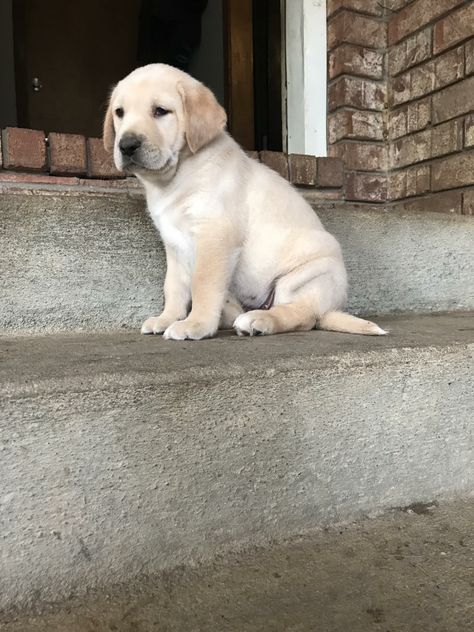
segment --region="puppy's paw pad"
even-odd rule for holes
[[[247,335],[253,336],[260,335],[268,335],[274,333],[274,324],[273,319],[267,312],[255,311],[253,312],[248,312],[237,317],[233,325],[238,335],[242,336]]]
[[[148,318],[143,324],[141,328],[141,333],[146,335],[151,334],[158,334],[163,333],[170,324],[169,320],[165,319],[159,316]]]
[[[187,339],[194,340],[198,340],[212,336],[216,332],[206,324],[199,322],[194,322],[186,319],[184,320],[175,322],[168,327],[163,334],[163,337],[168,340],[183,340]]]

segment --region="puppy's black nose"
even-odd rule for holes
[[[119,147],[122,154],[129,157],[133,155],[141,146],[141,140],[137,136],[131,135],[126,135],[121,138],[119,143]]]

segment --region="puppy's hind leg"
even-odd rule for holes
[[[278,280],[275,289],[274,305],[268,310],[254,310],[241,315],[235,320],[234,327],[239,335],[245,335],[272,334],[293,331],[307,331],[314,328],[325,313],[339,308],[345,302],[346,288],[346,276],[344,266],[341,260],[336,257],[323,257],[306,261]]]
[[[328,259],[317,259],[308,261],[299,266],[286,275],[277,280],[275,291],[274,304],[269,310],[253,310],[239,316],[234,323],[234,327],[239,335],[247,335],[272,334],[293,331],[308,331],[315,327],[318,315],[315,305],[314,295],[317,290],[314,286],[318,279],[328,274],[332,261]]]
[[[315,328],[334,331],[367,335],[384,335],[386,332],[373,323],[339,311],[345,302],[346,292],[346,274],[342,261],[331,257],[327,257],[307,262],[278,280],[275,292],[275,305],[268,310],[254,310],[238,316],[234,323],[234,327],[239,335],[247,335],[272,334],[293,331],[305,331]]]
[[[316,323],[316,317],[312,308],[311,301],[302,298],[291,303],[275,305],[268,310],[254,310],[244,313],[237,317],[234,323],[234,327],[239,335],[265,335],[295,331],[307,331],[313,329]]]

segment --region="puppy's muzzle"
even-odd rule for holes
[[[130,158],[141,148],[142,144],[142,140],[135,135],[129,134],[125,134],[121,139],[119,143],[119,148],[122,155],[126,157]]]

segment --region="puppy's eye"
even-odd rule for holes
[[[160,106],[158,106],[153,108],[153,116],[157,118],[164,116],[169,113],[169,110],[166,109]]]
[[[115,113],[118,118],[122,118],[124,115],[124,109],[121,107],[115,109]]]

